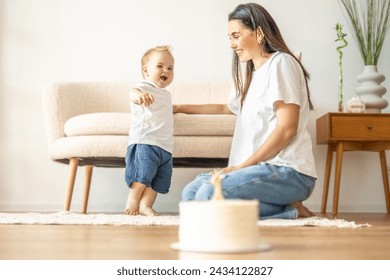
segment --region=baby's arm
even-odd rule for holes
[[[130,90],[130,98],[131,102],[132,102],[139,105],[149,106],[149,105],[153,104],[154,100],[153,96],[150,94],[145,92],[141,92],[139,89],[135,88],[134,88]]]

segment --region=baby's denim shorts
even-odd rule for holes
[[[159,193],[163,194],[168,192],[171,184],[172,173],[173,165],[172,154],[157,146],[144,144],[133,144],[128,146],[127,150],[126,159],[125,179],[128,186],[130,187],[133,182],[137,182],[143,184]]]

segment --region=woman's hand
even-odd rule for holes
[[[180,109],[180,105],[175,105],[171,106],[173,107],[173,114],[181,113]]]
[[[220,170],[220,173],[226,173],[224,174],[228,173],[241,169],[239,166],[229,166]]]

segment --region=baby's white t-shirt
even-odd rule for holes
[[[155,101],[149,106],[137,105],[130,101],[131,119],[131,125],[129,133],[129,140],[128,145],[133,144],[145,144],[158,146],[171,154],[173,151],[173,112],[171,96],[170,92],[165,89],[160,88],[148,81],[143,80],[132,87],[137,88],[142,92],[146,92],[152,95]]]
[[[235,92],[232,92],[228,106],[231,111],[237,115],[235,130],[229,160],[229,165],[238,165],[242,163],[252,155],[265,141],[275,128],[277,123],[276,113],[274,110],[274,102],[281,101],[288,103],[297,104],[300,108],[298,129],[297,134],[292,140],[289,145],[282,150],[274,157],[266,162],[279,166],[286,166],[294,169],[299,172],[316,178],[315,162],[312,150],[312,144],[310,135],[307,130],[307,125],[309,118],[309,106],[304,75],[299,63],[290,55],[282,52],[277,52],[272,55],[268,61],[253,73],[253,77],[244,102],[240,110],[240,99],[235,97]]]

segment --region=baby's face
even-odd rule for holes
[[[174,75],[174,60],[172,56],[166,52],[154,52],[150,57],[148,63],[143,67],[144,77],[156,85],[161,88],[165,88],[172,82]]]

